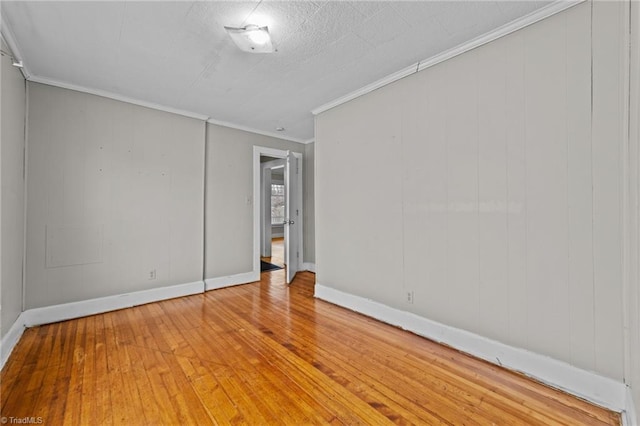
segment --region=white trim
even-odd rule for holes
[[[304,262],[302,265],[302,270],[308,271],[311,272],[316,273],[316,267],[315,263],[308,262]]]
[[[521,372],[544,383],[610,409],[620,412],[627,408],[627,389],[624,383],[581,369],[561,361],[523,349],[513,347],[467,331],[436,322],[405,311],[399,310],[365,298],[347,293],[316,283],[315,290],[315,297],[399,327],[440,343],[443,343],[461,351],[509,369]]]
[[[416,63],[400,70],[383,78],[334,100],[320,106],[311,111],[313,115],[317,115],[321,113],[371,92],[417,72],[418,68],[418,63]]]
[[[208,291],[238,285],[250,283],[255,282],[260,280],[260,272],[251,271],[253,272],[250,272],[220,277],[213,278],[209,278],[205,279],[205,291]]]
[[[274,132],[263,131],[253,128],[211,118],[206,115],[167,106],[151,102],[144,101],[115,93],[99,89],[95,89],[43,77],[33,75],[29,77],[24,76],[28,81],[62,88],[90,94],[128,103],[140,106],[204,121],[207,123],[249,132],[288,141],[304,144],[309,143],[301,138],[289,137],[280,133]]]
[[[285,134],[278,132],[272,132],[259,130],[251,127],[236,124],[211,118],[207,119],[207,123],[213,124],[221,126],[249,132],[258,134],[283,140],[285,140],[302,144],[306,143],[304,139],[286,136]]]
[[[315,137],[313,138],[311,138],[304,141],[302,143],[306,145],[307,144],[315,143]]]
[[[334,100],[324,104],[312,110],[312,114],[317,115],[328,110],[366,94],[415,73],[438,64],[461,54],[519,30],[565,10],[586,0],[557,0],[546,6],[531,13],[473,39],[436,55],[411,65],[359,89]]]
[[[3,368],[12,351],[22,335],[26,327],[30,327],[98,314],[164,300],[196,294],[203,293],[205,284],[201,281],[194,282],[127,293],[56,305],[40,308],[29,309],[21,313],[7,333],[0,342],[0,369]]]
[[[10,27],[4,17],[4,15],[0,14],[0,34],[7,45],[16,59],[23,61],[23,67],[20,69],[25,79],[28,80],[32,74],[29,69],[28,65],[25,60],[19,48],[15,37]]]
[[[253,198],[254,202],[253,209],[253,271],[259,278],[260,270],[260,221],[262,216],[260,210],[260,203],[257,201],[260,200],[261,186],[260,182],[261,176],[261,166],[260,159],[261,155],[278,158],[286,158],[287,154],[286,150],[277,149],[254,145],[253,150]],[[304,193],[303,190],[303,154],[295,151],[291,151],[298,160],[299,164],[298,185],[299,197],[301,201],[300,206],[300,213],[298,222],[300,227],[299,237],[298,241],[299,247],[299,270],[302,263],[304,246],[303,233],[304,226],[303,224],[304,206],[302,201]]]
[[[151,289],[116,295],[97,298],[87,300],[31,309],[23,312],[24,325],[28,327],[56,322],[113,311],[159,301],[196,294],[203,293],[205,284],[201,281]]]
[[[520,18],[453,48],[418,63],[418,72],[471,50],[486,44],[531,25],[581,3],[586,0],[558,0],[546,6]]]
[[[305,139],[288,136],[280,132],[276,132],[264,131],[250,127],[211,118],[207,115],[171,107],[130,97],[105,90],[91,88],[45,77],[35,75],[31,72],[25,62],[21,70],[25,79],[29,81],[72,90],[95,95],[128,103],[153,109],[179,115],[204,121],[208,123],[250,132],[279,139],[286,140],[302,144],[313,142],[313,138],[305,140]],[[11,51],[16,58],[24,61],[24,58],[17,46],[16,40],[10,27],[7,23],[2,14],[1,19],[0,33]]]
[[[286,151],[257,146],[253,146],[253,167],[252,171],[253,175],[253,254],[253,273],[260,275],[260,253],[261,231],[260,223],[262,216],[261,211],[261,206],[259,201],[261,198],[261,173],[262,169],[260,160],[260,156],[264,155],[272,157],[281,158],[286,155]]]
[[[625,410],[621,413],[622,425],[625,426],[636,426],[640,425],[640,419],[637,414],[634,403],[631,389],[627,386],[626,393],[626,403]]]
[[[12,326],[2,339],[0,342],[0,369],[2,369],[8,359],[14,348],[20,339],[25,329],[23,313],[21,313],[13,324]]]
[[[48,85],[90,94],[132,104],[152,109],[183,116],[199,120],[206,121],[208,116],[184,110],[174,108],[151,102],[144,101],[119,94],[100,89],[95,89],[44,77],[36,76],[31,76],[28,81]]]

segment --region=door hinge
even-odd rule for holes
[[[296,216],[299,216],[299,211],[300,210],[296,209]]]
[[[296,252],[296,257],[299,258],[299,251]]]

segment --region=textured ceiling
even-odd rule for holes
[[[198,114],[237,126],[274,134],[276,127],[285,127],[282,137],[300,140],[313,139],[313,109],[415,63],[465,42],[549,4],[541,1],[446,1],[442,2],[426,1],[331,1],[171,2],[57,2],[5,1],[1,2],[3,19],[11,33],[23,61],[32,77],[103,91]],[[248,24],[268,25],[278,52],[273,54],[248,54],[237,49],[224,30],[224,26],[242,26]]]

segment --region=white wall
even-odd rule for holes
[[[24,189],[23,170],[25,110],[25,81],[19,70],[11,65],[11,59],[2,55],[1,62],[1,83],[0,88],[1,110],[0,116],[1,140],[0,148],[1,168],[1,243],[0,250],[2,254],[0,286],[1,301],[0,338],[4,337],[22,311],[22,274],[24,242]],[[1,50],[8,51],[4,43]]]
[[[567,362],[621,381],[623,374],[621,151],[623,140],[623,8],[623,2],[594,2],[581,5],[319,115],[316,120],[316,256],[318,283]],[[406,302],[406,291],[414,291],[414,304]]]
[[[206,279],[251,272],[253,251],[252,186],[253,145],[305,153],[305,145],[220,126],[92,95],[35,83],[29,83],[29,117],[26,308],[34,308],[201,280],[203,271],[203,244],[206,237]],[[207,179],[206,236],[204,230],[205,142],[207,146]],[[156,270],[156,279],[150,279],[149,272]]]
[[[253,146],[259,146],[304,153],[304,145],[297,143],[208,123],[207,128],[206,215],[206,241],[205,278],[215,278],[252,272],[253,266]]]
[[[29,83],[28,150],[26,309],[202,280],[204,177],[204,122],[105,98],[36,83]],[[155,280],[148,277],[151,270],[156,270]]]

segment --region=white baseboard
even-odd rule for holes
[[[0,370],[3,368],[14,348],[20,339],[25,329],[23,314],[21,313],[13,324],[12,326],[0,342]]]
[[[0,369],[3,367],[23,333],[25,328],[93,315],[168,299],[202,293],[204,289],[204,284],[201,280],[195,282],[163,287],[123,294],[92,299],[26,310],[20,314],[9,331],[2,339],[0,343]]]
[[[467,331],[436,322],[405,311],[399,310],[368,299],[350,294],[316,283],[315,297],[355,311],[452,347],[487,361],[525,374],[544,383],[615,411],[622,412],[627,409],[627,389],[624,383],[575,367],[567,363],[523,349],[513,347]]]
[[[23,312],[25,326],[29,327],[44,324],[52,323],[70,319],[93,315],[154,302],[179,297],[200,293],[203,293],[204,285],[202,281],[195,282],[151,289],[129,293],[86,300],[82,301],[31,309]]]
[[[638,418],[638,413],[636,410],[632,394],[631,389],[627,387],[626,392],[626,406],[624,412],[622,412],[622,426],[636,426],[640,425],[640,418]]]
[[[206,291],[218,289],[226,287],[255,282],[260,280],[260,273],[249,272],[227,276],[213,278],[209,278],[205,279],[205,289]]]
[[[308,271],[311,272],[316,273],[316,267],[315,263],[308,262],[304,262],[302,265],[302,270]]]

